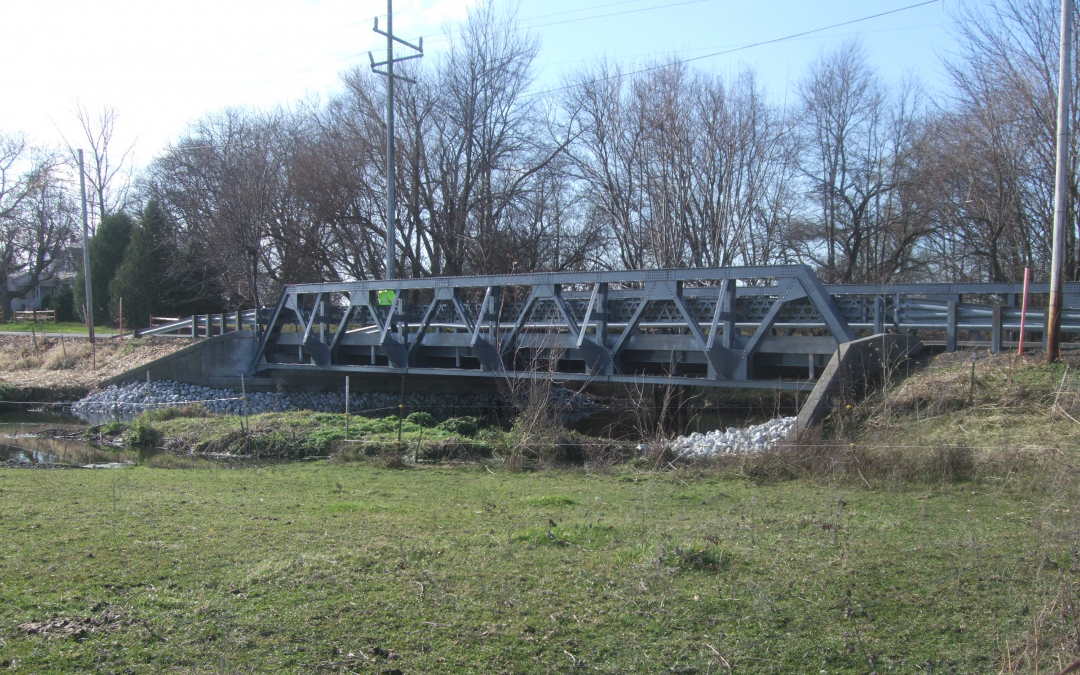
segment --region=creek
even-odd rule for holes
[[[62,429],[77,433],[86,428],[86,423],[70,414],[54,412],[38,408],[12,410],[0,408],[0,462],[20,463],[40,465],[60,465],[105,468],[135,464],[138,460],[137,453],[126,449],[103,448],[79,439],[37,435],[47,431]]]

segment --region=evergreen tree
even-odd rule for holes
[[[124,253],[130,241],[133,227],[133,219],[125,213],[107,214],[100,222],[95,233],[89,240],[90,274],[93,298],[93,314],[95,325],[105,324],[109,319],[109,285],[123,261]],[[84,322],[85,293],[84,270],[80,268],[73,286],[75,307]]]
[[[209,263],[210,257],[205,250],[192,240],[187,245],[176,250],[174,259],[169,268],[164,286],[163,302],[175,316],[183,316],[195,314],[224,312],[229,308],[225,300],[227,291],[224,285],[222,272]]]
[[[133,229],[130,241],[124,252],[123,261],[109,285],[109,313],[114,320],[119,318],[119,299],[123,298],[125,324],[134,327],[149,327],[150,315],[163,313],[166,309],[164,287],[175,256],[175,249],[164,214],[156,201],[150,200],[141,214],[139,226]]]

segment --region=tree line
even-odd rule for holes
[[[932,97],[915,78],[889,83],[872,66],[858,39],[834,47],[805,68],[788,103],[777,103],[750,68],[726,77],[671,60],[633,71],[604,61],[587,66],[547,90],[534,84],[538,40],[490,2],[471,12],[441,54],[404,67],[417,83],[396,88],[398,274],[410,277],[604,269],[808,263],[829,282],[1003,281],[1047,274],[1052,231],[1058,18],[1053,0],[990,0],[961,4],[955,15],[958,49],[941,61],[949,86]],[[384,82],[364,67],[342,73],[343,89],[328,98],[265,111],[230,109],[202,116],[127,185],[106,142],[116,116],[80,117],[91,148],[91,194],[97,217],[90,258],[97,318],[116,317],[119,296],[136,325],[152,314],[202,312],[269,303],[285,283],[381,278],[385,254]],[[73,190],[61,155],[32,149],[17,136],[3,136],[0,153],[0,276],[38,270],[74,232]],[[1066,279],[1080,279],[1077,218],[1076,140],[1070,168]],[[77,283],[73,307],[83,305]]]

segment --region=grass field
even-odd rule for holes
[[[320,462],[251,469],[68,471],[0,470],[0,663],[21,672],[273,672],[474,673],[627,672],[974,673],[1049,672],[1076,646],[1076,481],[1049,486],[1025,479],[928,484],[871,484],[803,480],[761,484],[709,471],[587,473],[576,469],[513,474],[483,466],[388,470],[375,463],[337,464]]]
[[[27,321],[0,323],[0,331],[32,333],[32,329],[38,333],[59,333],[86,334],[86,324],[77,322],[41,322],[35,323]],[[95,326],[95,335],[115,334],[118,332],[117,328],[108,326]]]
[[[760,456],[684,465],[663,455],[591,470],[560,464],[553,450],[537,451],[539,471],[511,471],[515,432],[405,421],[405,453],[374,454],[397,441],[396,419],[353,419],[349,436],[366,442],[343,444],[344,416],[298,412],[237,418],[207,417],[197,409],[155,413],[105,431],[128,442],[162,443],[182,454],[195,450],[279,457],[335,453],[332,459],[231,469],[204,458],[157,453],[137,467],[114,470],[0,470],[0,667],[22,672],[195,673],[696,673],[1053,673],[1080,655],[1080,462],[1080,388],[1072,374],[1077,363],[1049,366],[1002,357],[977,361],[973,379],[969,355],[944,355],[905,380],[835,412],[829,433],[809,435]],[[431,460],[459,453],[481,463],[412,465],[408,448]]]

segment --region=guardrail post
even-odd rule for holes
[[[241,310],[238,307],[235,312],[235,330],[238,331],[242,330]]]
[[[884,299],[881,295],[874,298],[874,314],[875,334],[879,334],[884,333],[885,305]]]
[[[190,338],[197,338],[197,315],[192,315],[191,319]]]
[[[996,354],[1000,353],[1002,346],[1002,306],[996,303],[993,307],[991,335],[991,353]]]
[[[955,352],[957,348],[958,329],[957,328],[957,300],[949,300],[948,304],[946,332],[946,352]]]
[[[1049,335],[1049,307],[1044,309],[1043,320],[1043,330],[1042,339],[1043,349],[1046,350],[1048,345]]]

